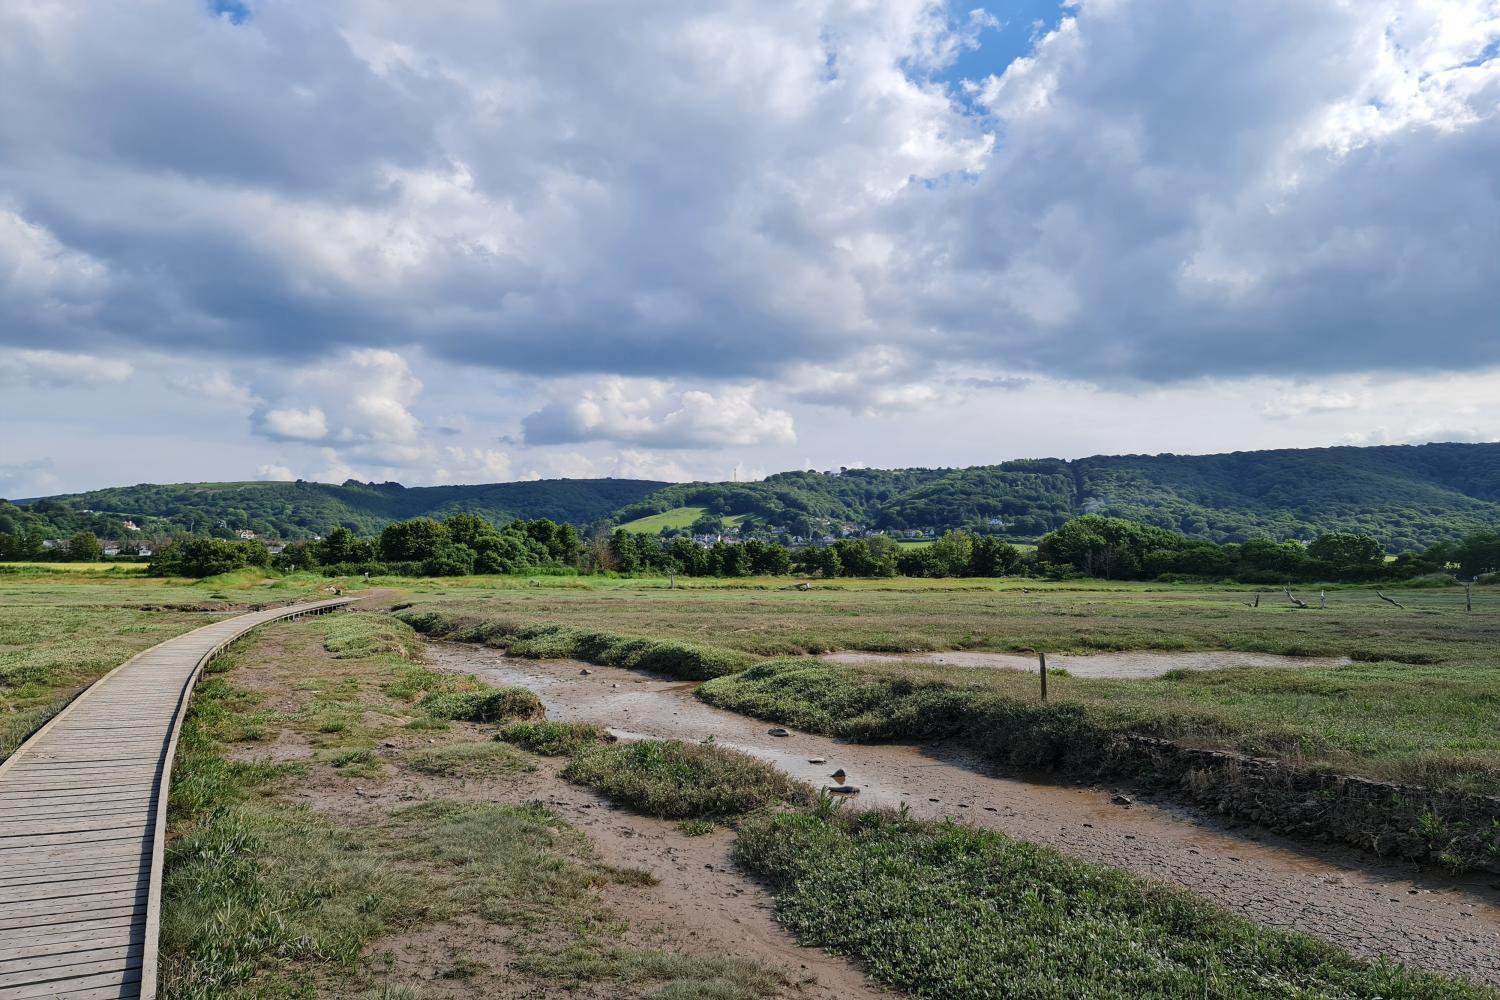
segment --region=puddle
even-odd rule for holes
[[[1091,654],[1047,654],[1048,669],[1064,668],[1073,676],[1092,678],[1141,679],[1157,677],[1175,669],[1218,670],[1240,667],[1301,668],[1331,668],[1353,663],[1349,657],[1298,657],[1261,653],[1222,651],[1128,651]],[[1038,663],[1036,655],[970,651],[887,653],[847,650],[818,655],[816,659],[841,663],[915,662],[961,667],[994,668],[1037,671]]]
[[[624,737],[707,741],[749,753],[818,788],[836,784],[830,774],[841,767],[859,792],[853,804],[862,808],[907,806],[921,818],[953,817],[1090,860],[1182,886],[1261,923],[1306,931],[1371,959],[1382,954],[1415,966],[1500,985],[1500,887],[1383,864],[1344,848],[1301,845],[1267,834],[1250,835],[1223,828],[1171,806],[1139,802],[1128,808],[1111,804],[1112,791],[1040,783],[992,773],[962,747],[848,743],[792,730],[786,738],[769,735],[774,725],[713,708],[693,697],[694,685],[617,668],[515,658],[485,647],[429,642],[426,656],[434,669],[475,674],[496,685],[528,687],[543,700],[550,718],[601,723]]]

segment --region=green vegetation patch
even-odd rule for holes
[[[324,637],[324,648],[339,659],[357,659],[386,654],[410,660],[419,660],[421,656],[421,640],[409,626],[387,614],[371,612],[343,613],[321,616],[317,620]]]
[[[742,670],[753,662],[753,658],[732,650],[665,639],[658,639],[548,624],[522,624],[496,618],[460,616],[436,609],[413,609],[398,613],[397,617],[421,633],[446,640],[477,643],[506,648],[511,655],[538,658],[572,658],[595,664],[619,666],[691,680],[702,680]]]
[[[667,741],[645,740],[586,749],[574,756],[562,773],[565,778],[594,789],[611,799],[650,815],[667,819],[732,817],[783,802],[808,800],[810,790],[771,766],[746,754],[716,746]]]
[[[1311,937],[1262,928],[1180,890],[989,832],[950,823],[921,822],[881,813],[842,814],[826,811],[757,816],[743,823],[735,846],[738,862],[777,885],[779,918],[803,943],[858,957],[873,978],[918,997],[969,1000],[1081,997],[1138,1000],[1211,996],[1241,1000],[1303,998],[1446,1000],[1494,1000],[1491,990],[1389,965],[1365,963]]]
[[[338,829],[308,809],[272,801],[262,794],[295,769],[233,762],[222,754],[222,734],[236,726],[235,716],[252,700],[215,677],[199,685],[182,728],[171,791],[170,814],[174,836],[167,846],[161,945],[163,996],[169,1000],[202,1000],[268,996],[255,980],[272,967],[282,969],[285,996],[311,992],[310,981],[291,967],[297,963],[352,964],[373,938],[421,919],[427,907],[419,881],[392,868],[373,852],[371,840],[357,832]]]
[[[1035,675],[1020,671],[907,664],[838,665],[805,660],[774,660],[699,687],[698,696],[718,707],[835,736],[862,740],[966,738],[978,743],[998,759],[1020,766],[1087,766],[1108,749],[1111,736],[1126,732],[1173,739],[1187,744],[1226,748],[1297,763],[1450,791],[1495,793],[1500,787],[1500,672],[1378,663],[1328,668],[1241,668],[1211,671],[1175,671],[1161,678],[1125,681],[1052,675],[1047,704],[1039,701]]]
[[[452,777],[475,778],[528,772],[536,769],[533,759],[506,743],[488,741],[486,742],[458,743],[414,751],[403,759],[409,767],[422,772]]]
[[[565,722],[553,720],[537,720],[512,723],[501,729],[495,738],[521,747],[531,752],[547,756],[569,756],[587,747],[606,740],[607,736],[604,730],[595,724],[583,722]]]
[[[436,692],[425,697],[417,705],[433,718],[481,723],[489,723],[512,719],[539,718],[545,714],[542,702],[532,691],[524,688],[504,688],[479,691]]]

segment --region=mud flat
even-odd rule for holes
[[[430,642],[427,655],[433,669],[477,674],[494,684],[529,687],[543,699],[551,718],[596,721],[626,736],[714,741],[758,756],[817,787],[836,783],[828,775],[843,767],[864,808],[907,804],[918,817],[951,816],[1090,860],[1177,884],[1264,924],[1308,932],[1370,959],[1384,955],[1413,966],[1500,986],[1500,884],[1493,878],[1456,878],[1373,862],[1351,850],[1303,846],[1274,836],[1237,832],[1155,803],[1114,804],[1111,791],[1066,787],[989,774],[976,758],[954,747],[849,744],[792,730],[787,737],[772,736],[766,723],[713,708],[692,697],[693,685],[616,668],[514,658],[484,647]]]
[[[1087,678],[1142,679],[1158,677],[1173,670],[1219,670],[1241,667],[1300,668],[1327,668],[1347,665],[1354,661],[1347,657],[1298,657],[1264,653],[1221,651],[1123,651],[1082,655],[1048,653],[1048,669],[1066,669],[1070,675]],[[913,662],[945,666],[1011,669],[1033,671],[1038,668],[1035,655],[971,651],[889,653],[846,650],[817,655],[816,659],[847,664],[891,662]]]

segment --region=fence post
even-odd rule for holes
[[[1048,676],[1045,656],[1045,652],[1038,651],[1039,663],[1040,691],[1042,703],[1048,701]]]

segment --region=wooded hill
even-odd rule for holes
[[[714,516],[747,515],[746,525],[806,537],[860,530],[940,532],[958,527],[1030,541],[1082,513],[1118,516],[1213,541],[1309,539],[1331,530],[1373,535],[1391,552],[1412,550],[1500,525],[1500,444],[1435,444],[1244,452],[1205,456],[1137,455],[1015,461],[961,469],[846,469],[838,473],[786,472],[758,482],[670,484],[632,480],[558,480],[487,485],[405,488],[397,484],[234,483],[126,486],[34,501],[27,512],[0,506],[0,531],[23,519],[49,522],[51,533],[63,536],[86,508],[204,533],[225,524],[287,539],[324,535],[339,525],[369,536],[393,520],[468,511],[501,522],[516,518],[543,518],[585,526],[604,521],[617,525],[676,508],[701,507]]]

